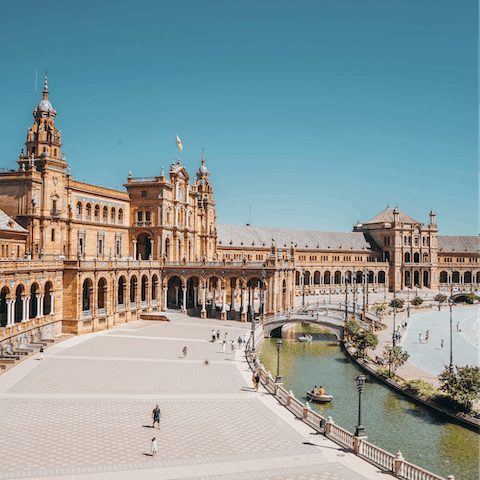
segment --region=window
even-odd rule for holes
[[[415,237],[415,246],[418,246],[419,242],[419,241],[418,237]]]
[[[106,223],[108,222],[108,210],[107,206],[104,206],[103,209],[103,222]]]
[[[121,209],[119,209],[118,216],[118,222],[119,224],[123,224],[123,210]]]
[[[82,206],[81,202],[79,202],[77,203],[76,212],[77,218],[81,218],[82,212]]]
[[[150,222],[151,220],[151,212],[147,211],[149,212],[145,212],[145,220],[146,222]]]
[[[116,215],[115,209],[116,208],[112,207],[111,212],[111,223],[115,223],[115,219]]]
[[[95,205],[95,221],[99,221],[100,211],[100,207],[99,205]]]
[[[87,204],[86,207],[86,214],[87,220],[91,220],[91,216],[92,210],[91,204]]]
[[[54,212],[54,215],[57,209],[57,200],[53,200],[52,203],[52,208]]]
[[[143,212],[137,212],[137,221],[139,222],[143,222]]]
[[[141,196],[143,197],[147,197],[147,192],[148,191],[144,190],[142,191],[141,192]]]
[[[51,240],[52,242],[55,241],[55,230],[56,229],[52,228],[51,233]]]

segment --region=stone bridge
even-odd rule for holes
[[[339,340],[343,339],[345,319],[345,305],[341,303],[331,304],[321,304],[319,303],[279,313],[264,318],[264,334],[269,338],[274,330],[281,329],[284,325],[296,323],[308,323],[322,326],[330,330],[336,335]],[[355,316],[357,320],[364,328],[370,330],[370,325],[365,324],[362,320],[362,313],[361,309],[356,309]],[[348,314],[349,318],[354,316],[353,306],[348,305]],[[367,318],[378,322],[378,318],[374,315],[367,313]]]

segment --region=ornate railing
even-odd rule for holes
[[[366,441],[364,437],[357,437],[345,429],[335,424],[332,417],[325,418],[311,409],[308,401],[304,404],[297,399],[291,391],[287,392],[281,384],[276,384],[270,372],[265,371],[264,366],[260,364],[255,354],[250,351],[249,342],[244,353],[251,370],[259,375],[260,382],[265,388],[270,393],[286,408],[298,418],[339,445],[375,465],[387,471],[391,472],[397,477],[408,480],[445,480],[444,478],[406,461],[400,451],[394,455]],[[454,476],[448,476],[448,480],[454,480]]]

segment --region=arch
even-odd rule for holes
[[[441,271],[440,274],[439,279],[439,283],[448,283],[448,275],[446,271]]]
[[[415,252],[413,258],[414,256],[414,263],[419,263],[420,259],[420,256],[418,252]]]
[[[404,274],[405,279],[404,280],[404,284],[406,287],[410,287],[411,285],[411,276],[410,271],[406,270]]]
[[[187,303],[186,308],[188,309],[195,308],[198,304],[198,293],[199,289],[200,281],[199,277],[191,276],[187,281],[187,292],[186,299]]]
[[[82,215],[83,205],[82,207],[82,202],[78,201],[76,205],[76,213],[77,219],[81,219]]]
[[[345,283],[352,283],[353,275],[352,271],[348,270],[345,273]]]
[[[454,271],[452,277],[452,283],[456,284],[460,283],[460,275],[458,271]]]
[[[119,306],[120,305],[124,305],[125,301],[125,290],[126,278],[123,276],[121,276],[118,281],[118,290],[117,297]]]
[[[414,273],[414,279],[413,286],[419,286],[420,280],[420,272],[417,270],[415,270]]]
[[[152,300],[156,300],[157,296],[158,281],[158,277],[155,273],[152,277],[151,292],[151,298]]]
[[[304,285],[309,285],[310,283],[310,273],[307,269],[307,271],[305,271],[304,280]]]
[[[362,284],[363,282],[363,275],[362,271],[358,270],[356,273],[355,280],[356,284]]]
[[[137,259],[149,259],[151,254],[151,235],[147,233],[143,233],[137,236]]]
[[[148,283],[148,279],[146,275],[143,275],[141,279],[141,301],[144,302],[146,301],[147,297]]]
[[[374,273],[373,271],[369,271],[367,277],[367,283],[374,283]]]
[[[331,278],[331,274],[328,270],[324,272],[324,284],[330,284]]]
[[[480,271],[479,272],[478,271],[476,275],[476,279],[475,283],[479,284],[480,282]]]
[[[97,297],[98,295],[97,301],[98,309],[101,309],[106,308],[105,301],[107,285],[106,279],[102,277],[98,282],[98,288]]]
[[[107,223],[108,221],[108,207],[105,205],[103,208],[102,219],[104,223]]]
[[[96,221],[100,221],[100,206],[99,204],[95,204],[94,209],[94,220]]]
[[[115,223],[116,215],[116,211],[115,207],[112,207],[110,213],[110,221],[113,225]]]
[[[406,252],[404,256],[405,260],[405,263],[410,263],[411,261],[411,256],[410,252]]]
[[[91,220],[92,208],[92,207],[90,203],[87,203],[85,209],[86,207],[86,214],[87,220]]]
[[[118,215],[118,224],[123,224],[123,209],[121,208],[119,208]]]
[[[341,284],[341,279],[342,275],[340,271],[336,270],[334,274],[334,284],[337,285]]]
[[[423,274],[423,286],[424,288],[428,288],[429,284],[429,276],[428,271],[424,271]]]
[[[33,283],[30,289],[30,297],[29,314],[29,318],[34,318],[37,316],[38,312],[38,299],[37,297],[39,288],[37,284]]]
[[[23,317],[23,296],[24,288],[22,284],[21,284],[17,286],[15,294],[15,322],[21,322]]]
[[[44,291],[43,313],[44,317],[45,316],[51,313],[52,309],[53,287],[53,283],[49,281],[45,284]]]
[[[472,283],[472,272],[470,271],[466,271],[464,274],[464,282],[462,283]]]
[[[383,271],[379,271],[378,276],[378,283],[381,284],[385,284],[386,282],[386,278],[385,271],[381,270]]]
[[[319,271],[315,271],[314,274],[314,285],[320,285],[321,281],[320,275],[321,275]]]
[[[168,279],[167,288],[167,305],[171,308],[179,308],[183,301],[181,293],[182,282],[179,276],[173,275]]]
[[[300,273],[301,272],[297,271],[295,273],[295,285],[298,286],[300,285]]]
[[[0,294],[0,326],[4,328],[7,324],[7,297],[10,293],[8,288],[6,286],[1,289]]]
[[[136,302],[137,284],[137,278],[135,275],[131,275],[133,276],[130,279],[130,301],[131,303],[135,303]]]
[[[88,278],[84,280],[83,284],[82,307],[82,311],[90,311],[91,309],[92,302],[91,301],[93,286],[91,279]]]

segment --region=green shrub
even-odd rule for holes
[[[440,394],[439,390],[435,389],[430,383],[422,379],[416,378],[415,379],[405,380],[403,383],[407,390],[415,394],[420,395],[428,399],[433,400],[436,396]]]
[[[475,303],[474,302],[479,300],[479,299],[476,295],[472,294],[465,295],[466,303],[471,304]]]
[[[446,295],[438,294],[434,297],[434,300],[437,302],[444,303],[447,299]]]
[[[403,304],[404,305],[402,300],[397,298],[397,299],[391,301],[389,305],[390,307],[398,309],[403,308]]]
[[[421,305],[423,302],[423,300],[419,297],[418,296],[416,297],[411,301],[412,305],[417,306]]]
[[[462,403],[447,395],[439,394],[433,398],[433,401],[439,405],[443,406],[450,409],[456,410],[460,412],[466,413],[470,412],[471,408],[469,404]]]
[[[378,365],[377,365],[376,369],[378,373],[386,378],[389,378],[389,372],[388,366]],[[400,379],[394,375],[390,377],[390,378],[395,381],[399,383]]]

